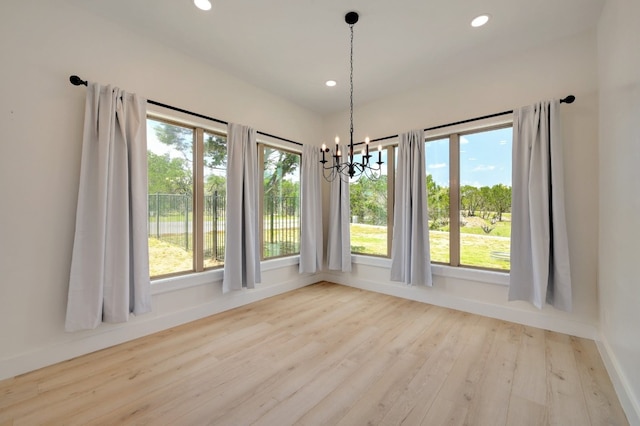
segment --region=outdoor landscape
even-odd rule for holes
[[[150,119],[148,123],[149,144],[148,157],[149,216],[148,221],[150,272],[152,277],[165,276],[194,270],[193,152],[194,140],[194,129]],[[510,235],[511,231],[511,186],[499,183],[491,186],[466,185],[460,186],[460,265],[502,270],[509,270]],[[299,252],[300,231],[299,186],[300,154],[260,144],[262,150],[263,190],[261,235],[263,259],[295,254]],[[204,131],[203,228],[202,234],[203,268],[220,267],[224,261],[226,192],[226,137],[222,134]],[[350,182],[351,234],[351,252],[389,258],[387,222],[388,197],[387,176],[383,175],[376,179],[363,176]],[[449,187],[431,173],[426,176],[430,252],[432,262],[450,264],[450,234],[457,231],[451,229],[449,206]],[[444,147],[443,140],[431,143],[433,159],[437,148]],[[434,173],[446,172],[436,164]]]

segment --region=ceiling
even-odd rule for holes
[[[594,28],[605,0],[275,0],[267,1],[245,0],[211,0],[214,8],[206,13],[197,9],[190,0],[70,0],[75,5],[202,60],[245,81],[318,113],[326,114],[347,109],[349,99],[349,27],[344,21],[345,13],[352,10],[360,13],[360,20],[354,27],[354,104],[358,104],[411,89],[447,75],[459,68],[488,61]],[[470,20],[483,12],[492,16],[490,22],[482,28],[471,28]],[[329,89],[324,83],[328,79],[337,80],[337,86]]]

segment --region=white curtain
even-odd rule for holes
[[[559,112],[559,101],[545,102],[522,108],[514,111],[513,137],[513,169],[511,256],[509,300],[526,300],[541,309],[545,302],[569,312],[572,308],[572,297],[568,245],[564,201],[563,155]]]
[[[240,290],[244,287],[249,288],[255,288],[255,284],[261,282],[260,259],[258,227],[259,184],[257,158],[256,131],[249,127],[237,124],[230,123],[228,127],[227,152],[227,173],[226,192],[227,196],[226,215],[225,250],[223,284],[223,292],[234,290]]]
[[[322,201],[320,148],[304,145],[302,155],[300,192],[301,204],[300,210],[301,218],[301,238],[299,273],[316,273],[322,269],[323,257]]]
[[[86,97],[84,130],[74,244],[72,256],[65,329],[71,331],[96,328],[101,322],[127,322],[130,313],[137,315],[151,311],[151,300],[148,258],[147,219],[146,100],[117,88],[88,82]]]
[[[394,221],[392,244],[392,255],[391,280],[412,284],[423,284],[432,287],[432,277],[430,261],[427,204],[424,130],[415,130],[400,135],[398,150],[397,167],[395,188]]]
[[[350,224],[350,208],[349,179],[339,175],[331,182],[330,207],[330,214],[327,255],[328,259],[328,266],[330,270],[340,270],[343,272],[351,272]],[[349,148],[343,145],[340,149],[342,153],[342,159],[348,156]]]

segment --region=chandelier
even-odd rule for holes
[[[323,173],[324,177],[327,181],[332,181],[338,176],[344,181],[364,175],[372,179],[376,179],[380,177],[382,169],[382,147],[378,145],[378,162],[371,161],[372,156],[369,151],[369,145],[370,141],[368,137],[364,141],[365,147],[362,149],[360,161],[354,161],[353,119],[353,28],[359,17],[358,13],[352,11],[345,14],[345,22],[349,25],[350,31],[350,123],[350,141],[347,153],[342,153],[339,146],[339,137],[335,137],[335,151],[332,153],[330,149],[324,143],[321,148]],[[326,159],[328,153],[329,160]]]

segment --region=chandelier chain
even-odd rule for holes
[[[350,39],[350,141],[352,144],[353,138],[353,39],[354,35],[353,24],[350,24],[350,34],[351,32]]]

